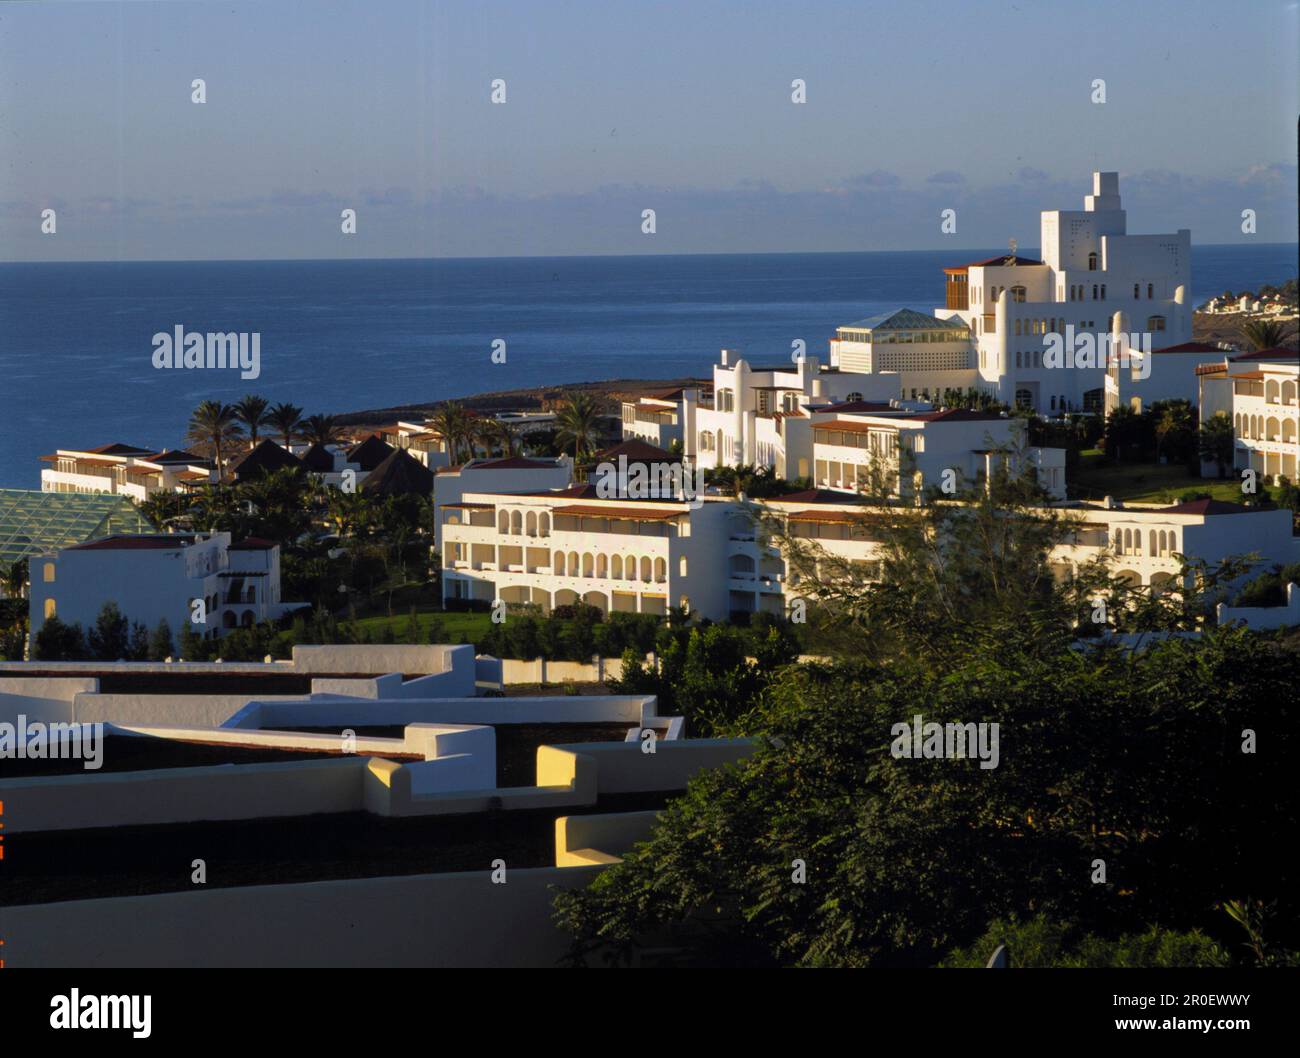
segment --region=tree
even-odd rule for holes
[[[203,400],[191,416],[187,436],[187,441],[212,452],[216,466],[218,482],[223,481],[225,476],[224,453],[243,435],[234,406],[211,400]]]
[[[257,447],[261,428],[270,423],[269,402],[263,397],[251,394],[245,396],[233,406],[236,417],[248,431],[250,449]]]
[[[130,654],[130,630],[128,620],[121,612],[115,602],[109,601],[104,604],[99,613],[94,624],[87,633],[87,644],[93,657],[100,660],[111,661],[128,658]]]
[[[150,636],[148,647],[148,661],[163,661],[175,654],[175,650],[170,625],[164,617],[159,622]]]
[[[569,393],[556,414],[557,440],[561,445],[572,446],[576,465],[593,452],[594,442],[598,435],[599,407],[595,399],[584,390]]]
[[[1278,320],[1256,318],[1245,321],[1240,328],[1243,336],[1257,351],[1275,348],[1284,344],[1290,334],[1290,325]]]
[[[315,445],[326,446],[339,443],[341,435],[341,429],[335,417],[318,413],[302,420],[299,430],[299,434],[303,441]]]
[[[22,599],[26,593],[29,574],[29,562],[27,558],[22,558],[11,563],[8,567],[4,569],[3,578],[0,584],[6,597],[13,599]]]
[[[1233,463],[1235,446],[1234,431],[1232,420],[1225,412],[1217,412],[1201,424],[1198,437],[1198,451],[1203,462],[1216,464],[1220,478],[1226,477],[1228,467]]]
[[[1125,450],[1140,446],[1144,430],[1144,424],[1139,413],[1126,406],[1117,406],[1107,415],[1106,420],[1104,439],[1105,452],[1108,457],[1117,461],[1122,461]]]
[[[130,636],[125,657],[132,661],[144,661],[149,660],[150,634],[148,629],[142,622],[132,622]]]
[[[1171,461],[1185,462],[1192,453],[1196,433],[1194,413],[1188,401],[1181,400],[1154,403],[1151,407],[1152,416],[1155,420],[1154,432],[1156,444],[1155,454],[1158,463],[1162,453]]]
[[[285,448],[289,447],[297,435],[302,416],[302,408],[286,402],[276,404],[270,408],[267,414],[267,421],[279,435],[281,443]]]
[[[434,413],[428,421],[428,429],[441,438],[447,449],[450,463],[456,465],[462,444],[469,446],[470,420],[465,408],[459,402],[449,401],[442,404]]]
[[[87,658],[88,652],[84,634],[79,624],[68,625],[55,615],[45,619],[41,628],[34,637],[32,656],[34,660],[60,661],[83,660]]]

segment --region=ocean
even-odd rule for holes
[[[900,305],[928,311],[944,302],[943,268],[1002,252],[987,250],[804,254],[344,261],[165,262],[0,264],[0,487],[38,489],[42,454],[115,442],[158,448],[182,447],[190,411],[204,398],[233,401],[250,392],[304,406],[306,414],[357,411],[514,388],[623,377],[662,378],[707,374],[720,347],[740,348],[752,362],[788,361],[794,339],[803,339],[809,354],[824,356],[835,327]],[[1194,246],[1193,298],[1198,303],[1217,293],[1284,281],[1297,273],[1296,245]],[[260,378],[243,381],[237,371],[154,369],[152,335],[179,326],[191,331],[260,332]],[[496,339],[506,342],[504,365],[491,361]]]

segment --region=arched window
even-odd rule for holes
[[[543,512],[539,518],[539,529],[540,535],[544,537],[549,536],[550,530],[550,518],[549,513]]]
[[[620,580],[623,579],[623,561],[622,557],[618,555],[613,555],[611,561],[611,578]]]
[[[588,578],[594,575],[594,556],[590,553],[585,553],[582,558],[582,576]]]
[[[518,510],[511,512],[511,534],[518,535],[522,533],[523,524],[522,513]]]
[[[526,520],[527,535],[531,537],[537,536],[537,516],[536,512],[531,510],[527,513]]]
[[[1134,292],[1133,295],[1135,299],[1140,299],[1140,283],[1135,283],[1133,288]]]
[[[1147,290],[1147,296],[1149,300],[1154,298],[1154,287],[1153,283],[1148,283]]]
[[[43,566],[43,581],[46,583],[54,583],[56,579],[56,568],[54,562],[46,562]]]
[[[1149,530],[1148,537],[1148,545],[1149,553],[1154,556],[1158,554],[1156,532],[1155,530]]]
[[[44,618],[47,620],[56,616],[57,607],[55,598],[47,598],[44,602],[43,610]]]
[[[652,565],[649,556],[642,556],[640,560],[640,579],[645,583],[650,583],[652,578]]]
[[[1088,270],[1093,271],[1097,270],[1098,264],[1098,256],[1096,252],[1093,252],[1088,255]]]
[[[498,532],[502,534],[507,534],[509,530],[509,514],[505,509],[498,511]]]
[[[687,570],[688,566],[687,557],[684,555],[679,558],[679,576],[683,577],[687,577]]]
[[[1092,289],[1092,300],[1098,300],[1098,292],[1099,288],[1097,284],[1093,284]]]

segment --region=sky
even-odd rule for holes
[[[0,260],[170,260],[836,251],[1037,246],[1039,209],[1081,209],[1093,169],[1118,170],[1133,232],[1191,229],[1195,243],[1296,241],[1296,120],[1300,110],[1300,4],[1273,0],[1098,0],[767,2],[581,0],[144,2],[0,4]],[[356,235],[341,232],[343,209],[356,210]],[[1256,233],[1241,232],[1241,210],[1255,210]],[[956,210],[956,231],[941,231],[942,210]],[[41,232],[44,209],[55,209],[55,233]],[[204,79],[206,102],[192,102],[193,79]],[[491,101],[494,79],[505,81],[505,103]],[[806,103],[791,101],[796,78],[805,83]],[[645,209],[655,210],[655,232],[642,231]],[[1094,102],[1096,80],[1105,81],[1105,102]]]

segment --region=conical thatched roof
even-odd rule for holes
[[[248,481],[287,467],[299,470],[303,469],[302,461],[274,441],[268,439],[262,441],[236,464],[233,471],[235,479],[240,482]]]
[[[395,449],[368,476],[361,487],[363,492],[379,495],[415,494],[428,497],[433,491],[434,473],[403,449]]]

